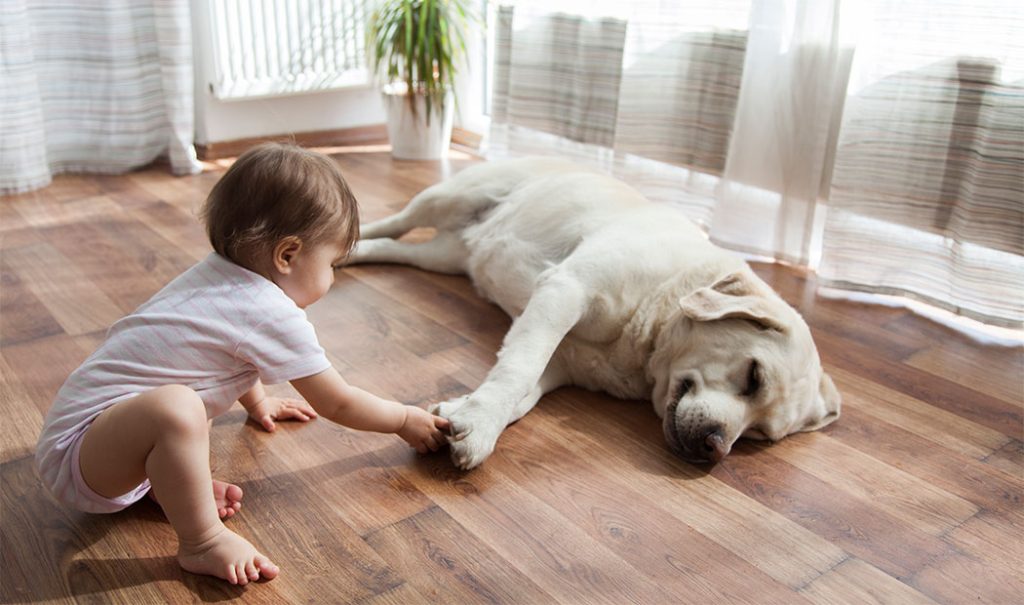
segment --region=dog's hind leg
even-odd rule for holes
[[[371,239],[363,239],[358,242],[348,259],[348,264],[373,263],[390,263],[405,264],[440,273],[455,274],[466,274],[466,261],[468,257],[468,250],[459,235],[447,232],[439,232],[432,240],[420,243],[409,243],[387,238]]]
[[[360,226],[360,239],[397,238],[417,227],[435,227],[439,231],[458,231],[478,219],[485,211],[497,202],[480,188],[467,189],[460,186],[459,180],[457,176],[453,180],[440,183],[427,188],[412,198],[407,206],[394,215]]]
[[[367,240],[381,238],[397,238],[418,226],[411,216],[403,210],[396,214],[377,221],[361,225],[360,228],[360,239]]]

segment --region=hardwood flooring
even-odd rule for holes
[[[570,388],[554,392],[504,434],[493,457],[472,473],[457,472],[444,453],[419,457],[394,436],[360,433],[322,421],[285,425],[270,435],[247,423],[240,406],[216,420],[211,438],[214,475],[244,487],[244,509],[228,523],[282,566],[278,580],[241,587],[181,572],[175,561],[175,537],[158,508],[148,500],[114,516],[85,515],[61,508],[42,490],[31,458],[45,412],[64,378],[97,346],[111,322],[129,312],[210,250],[193,212],[223,170],[212,165],[204,174],[176,179],[158,167],[120,176],[64,176],[42,191],[0,199],[0,375],[2,379],[0,450],[0,603],[243,601],[247,602],[404,603],[1024,603],[1023,349],[983,344],[903,309],[816,297],[813,278],[780,266],[757,265],[755,269],[808,318],[824,362],[845,398],[842,418],[822,432],[796,435],[771,446],[742,441],[725,461],[712,468],[690,466],[668,453],[650,405]],[[342,270],[330,293],[308,311],[332,360],[349,382],[418,406],[471,391],[485,374],[511,321],[499,310],[478,297],[466,279],[392,266],[364,266]],[[370,220],[394,213],[415,193],[476,160],[462,156],[442,162],[393,162],[384,148],[337,149],[336,157]]]

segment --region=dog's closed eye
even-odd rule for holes
[[[673,401],[679,401],[694,388],[694,382],[690,379],[682,379],[677,385],[674,394]]]
[[[747,371],[745,385],[741,395],[748,398],[756,396],[762,387],[763,381],[762,370],[758,361],[755,359],[751,361]]]

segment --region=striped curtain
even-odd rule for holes
[[[877,2],[867,14],[849,89],[836,156],[819,273],[825,286],[911,297],[984,322],[1014,327],[1024,320],[1024,30],[1024,3],[1001,0],[954,1],[950,0]]]
[[[1024,319],[1024,55],[1024,5],[1016,0],[742,0],[711,3],[524,0],[501,3],[494,26],[493,112],[488,154],[495,157],[556,152],[599,165],[657,201],[675,204],[705,228],[713,240],[731,249],[819,269],[822,286],[914,297],[990,324],[1019,327]]]
[[[65,172],[121,173],[167,155],[175,174],[195,173],[200,169],[193,147],[193,80],[189,0],[88,0],[73,2],[6,0],[0,4],[0,193],[16,193],[46,186],[54,174]]]
[[[556,152],[599,165],[636,186],[653,199],[677,203],[701,224],[709,225],[714,209],[714,187],[723,172],[743,68],[750,6],[748,0],[723,0],[713,3],[587,1],[505,2],[498,6],[495,24],[491,124],[487,145],[489,157]]]

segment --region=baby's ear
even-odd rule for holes
[[[278,241],[273,248],[273,265],[278,272],[285,274],[290,273],[296,256],[302,250],[302,240],[295,236],[288,236]]]

